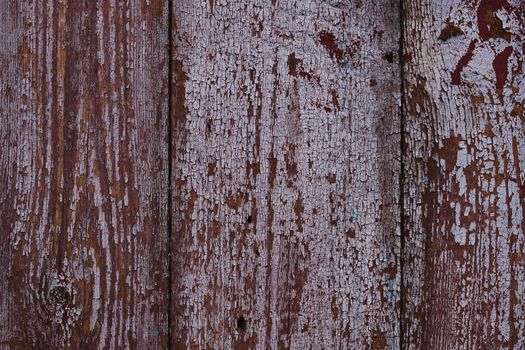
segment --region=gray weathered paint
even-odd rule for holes
[[[28,1],[0,2],[0,349],[57,348],[364,349],[520,349],[525,347],[525,275],[524,244],[525,178],[523,46],[523,0],[419,0],[415,1],[261,0]]]
[[[524,112],[525,84],[523,68],[524,2],[515,0],[481,1],[420,1],[406,3],[404,30],[406,111],[405,195],[404,212],[406,216],[403,277],[405,290],[404,342],[406,349],[525,349],[525,258],[524,254],[525,166],[525,123]]]
[[[0,119],[0,349],[115,348],[131,347],[152,349],[167,346],[167,224],[166,215],[167,193],[167,6],[161,1],[123,3],[115,0],[85,1],[1,1],[0,6]]]
[[[173,331],[175,348],[251,349],[304,348],[397,348],[399,341],[399,209],[399,69],[397,53],[399,46],[399,23],[397,2],[283,1],[188,1],[174,2],[174,90],[173,174],[174,192]]]

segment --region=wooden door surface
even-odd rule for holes
[[[249,1],[188,1],[174,2],[173,44],[174,100],[172,197],[173,209],[173,339],[175,348],[249,349],[396,347],[399,343],[400,237],[399,184],[400,161],[399,72],[399,22],[397,2]]]
[[[0,347],[5,348],[27,349],[134,348],[165,348],[168,343],[168,307],[169,299],[167,206],[168,200],[168,44],[167,5],[162,1],[148,2],[52,0],[46,1],[2,1],[0,5],[1,40],[0,105],[1,120],[0,135],[0,231]]]
[[[523,67],[525,2],[521,1],[426,1],[406,2],[404,14],[404,61],[405,123],[403,227],[404,237],[403,251],[404,327],[403,347],[411,349],[525,349],[525,220],[525,118],[524,114],[525,84]]]
[[[523,0],[384,0],[380,1],[342,0],[7,0],[0,2],[0,349],[521,349],[525,347],[525,82],[523,68],[525,9]]]

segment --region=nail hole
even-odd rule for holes
[[[237,320],[237,328],[242,331],[245,331],[247,327],[247,323],[246,319],[242,316],[240,316]]]
[[[388,52],[383,55],[383,59],[384,59],[390,63],[393,63],[394,57],[393,53],[392,52]]]
[[[250,224],[251,224],[253,219],[252,216],[253,215],[248,215],[247,219],[247,223]]]

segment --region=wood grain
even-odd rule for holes
[[[168,185],[167,92],[167,4],[161,0],[124,2],[113,0],[82,1],[64,0],[50,1],[1,1],[0,6],[0,122],[0,348],[11,349],[167,348],[168,295],[167,214]]]
[[[523,65],[524,5],[522,0],[381,1],[297,0],[156,0],[0,1],[0,336],[0,349],[406,349],[525,349],[525,93]]]
[[[404,349],[525,349],[525,220],[525,141],[523,47],[524,29],[524,2],[515,0],[489,1],[423,1],[405,2],[404,49],[405,53],[406,133],[404,210],[406,239],[403,252],[404,308]]]
[[[400,238],[399,183],[400,156],[399,111],[399,22],[398,2],[332,1],[180,1],[174,4],[173,167],[173,332],[175,349],[213,349],[358,348],[390,349],[399,347]]]

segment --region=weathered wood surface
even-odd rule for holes
[[[244,349],[357,348],[397,348],[399,344],[399,255],[400,249],[399,172],[400,168],[399,81],[399,23],[398,1],[230,1],[187,0],[174,2],[173,168],[173,331],[175,348]]]
[[[524,111],[525,85],[523,66],[524,44],[524,2],[519,0],[443,1],[405,1],[404,22],[406,117],[405,134],[406,144],[405,161],[404,230],[406,234],[403,255],[404,347],[409,349],[525,349],[525,258],[524,254],[525,226],[525,124]]]
[[[0,349],[167,348],[168,312],[167,200],[168,196],[167,80],[167,4],[162,1],[49,1],[0,1],[0,143]]]
[[[428,0],[406,1],[270,0],[0,1],[0,349],[92,349],[96,348],[179,349],[525,349],[525,139],[523,51],[525,5],[522,0]]]

